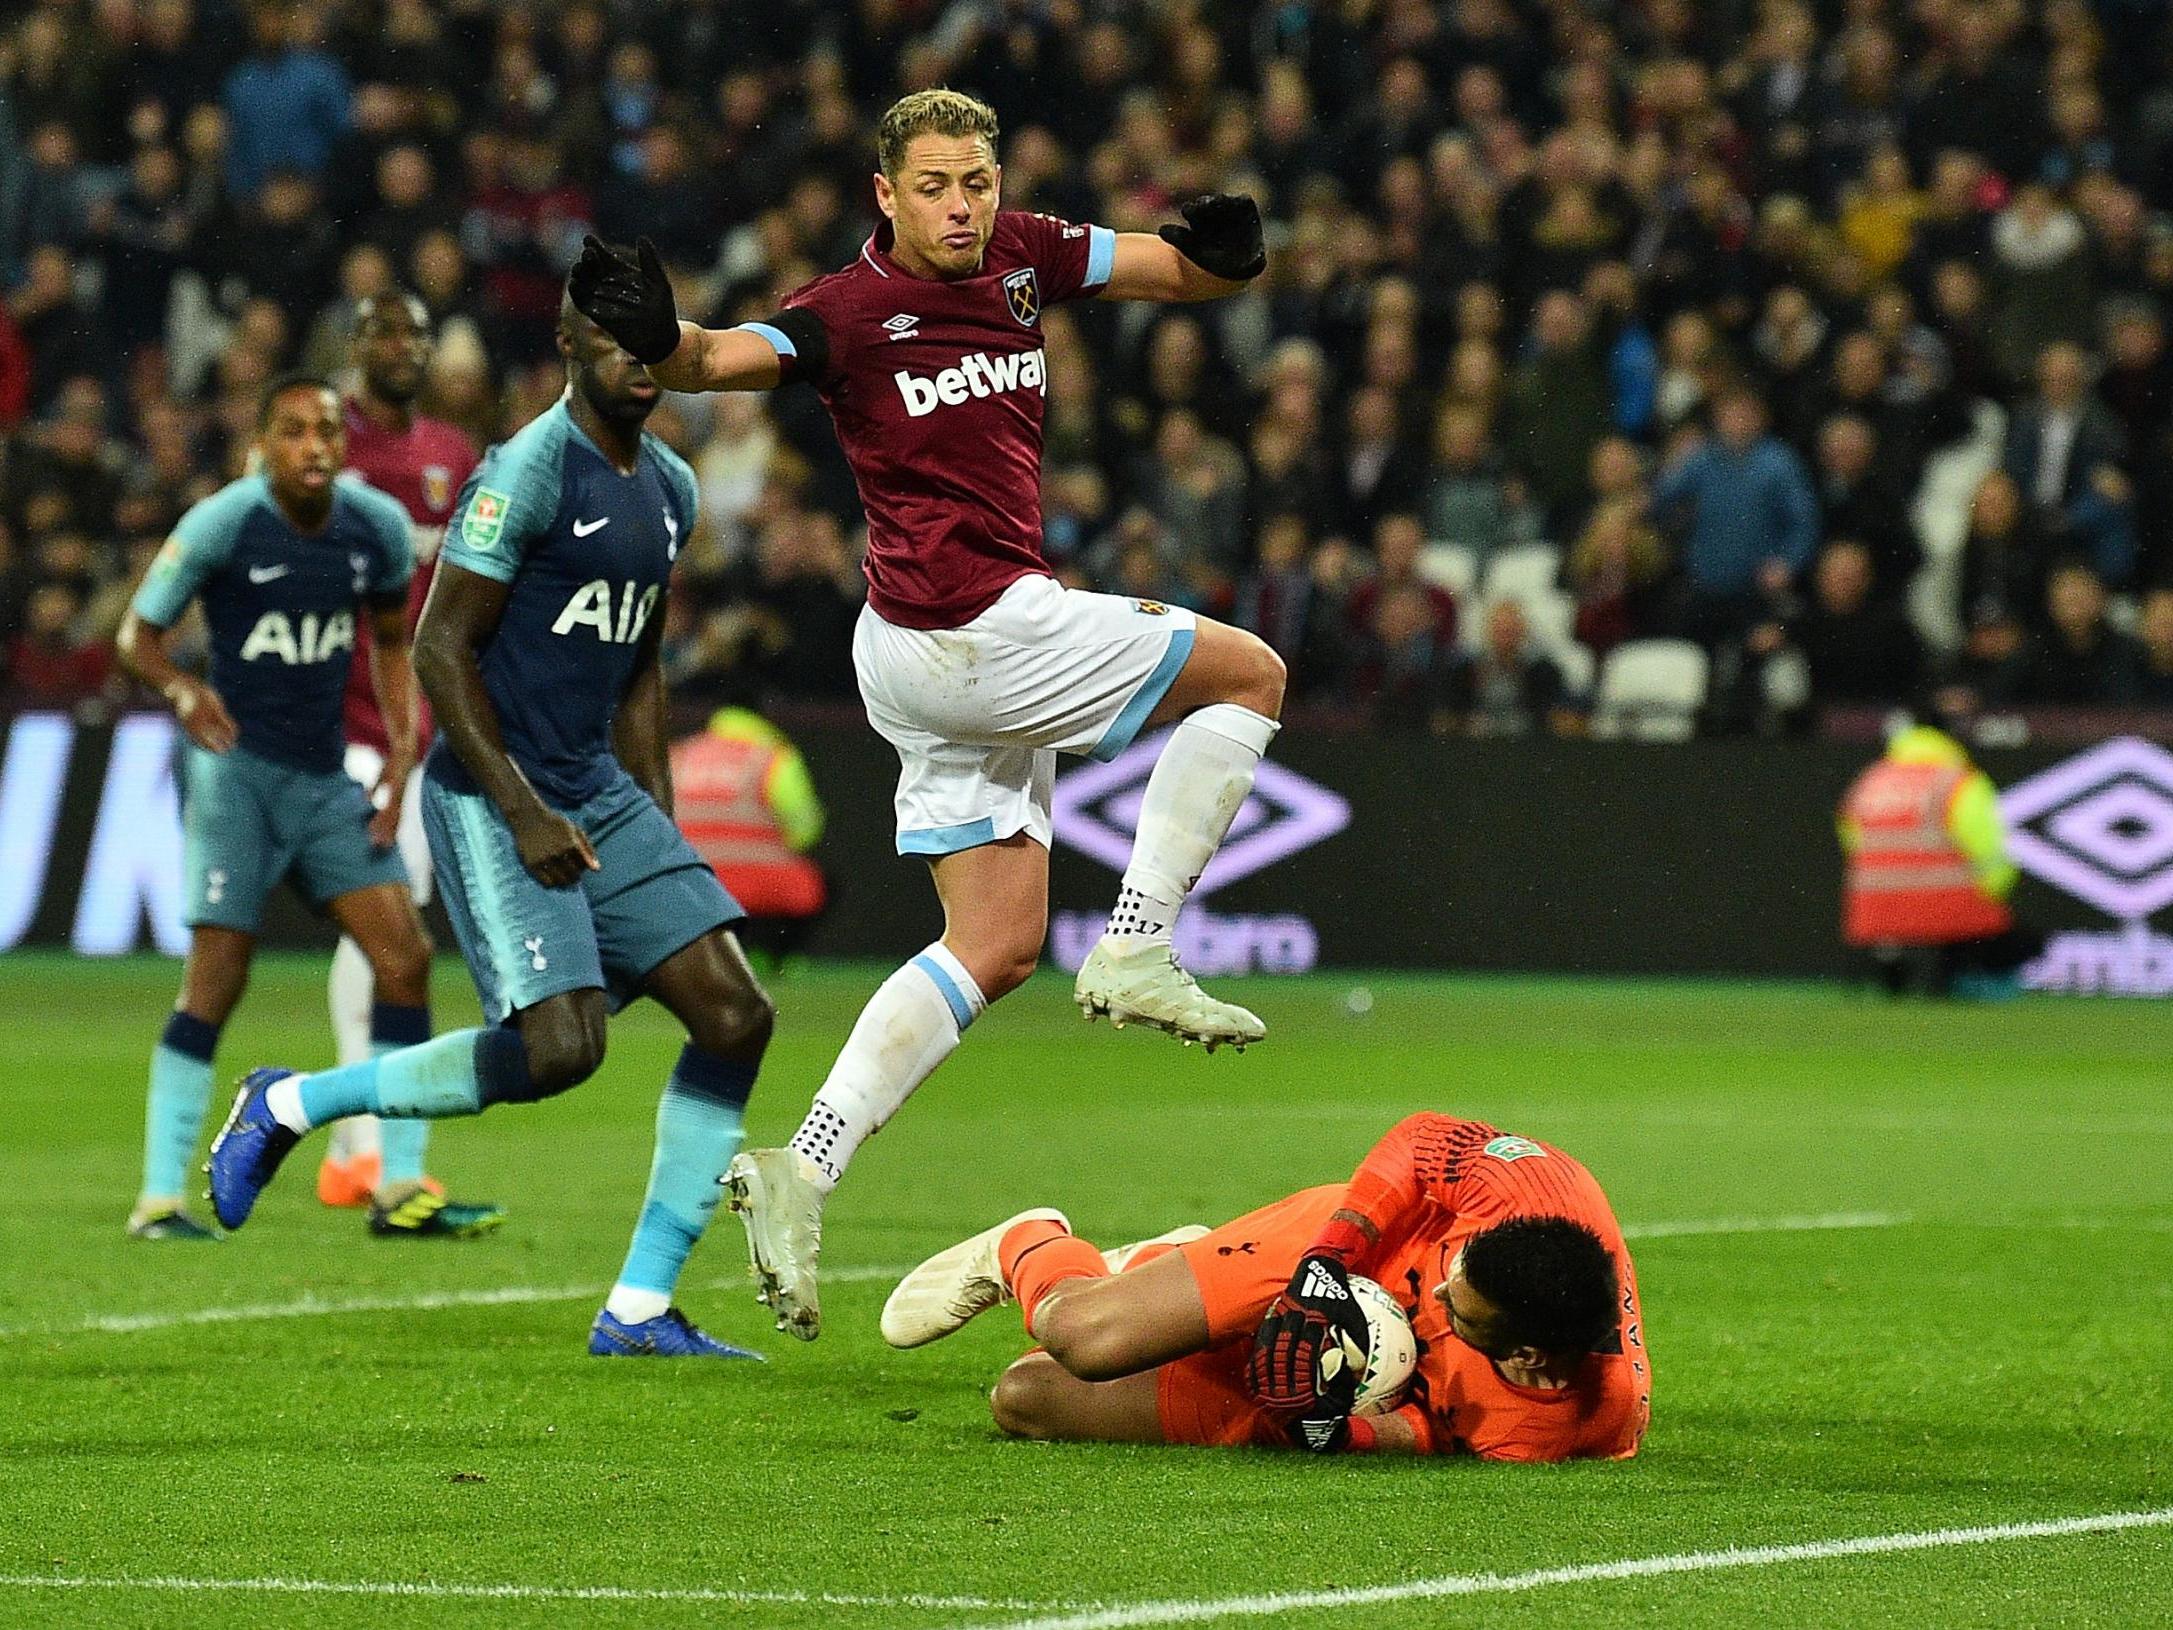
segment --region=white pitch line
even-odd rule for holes
[[[248,1593],[380,1597],[440,1600],[487,1600],[721,1604],[728,1605],[809,1605],[938,1611],[1032,1611],[1040,1605],[1029,1601],[924,1594],[862,1595],[829,1592],[741,1590],[722,1588],[643,1588],[600,1586],[542,1586],[511,1583],[465,1585],[394,1581],[344,1581],[266,1577],[239,1579],[192,1578],[183,1576],[95,1577],[0,1575],[0,1589],[104,1590],[203,1593]]]
[[[2173,1525],[2173,1506],[2154,1509],[2041,1521],[1899,1533],[1785,1545],[1668,1554],[1507,1574],[1454,1575],[1386,1585],[1239,1596],[1216,1599],[1148,1602],[1008,1621],[985,1630],[1128,1630],[1132,1627],[1199,1623],[1230,1617],[1260,1617],[1455,1597],[1520,1593],[1554,1586],[1779,1565],[2033,1539],[2085,1535]]]
[[[99,1314],[70,1323],[0,1328],[0,1340],[74,1334],[125,1334],[183,1327],[368,1313],[405,1313],[577,1300],[604,1296],[608,1286],[517,1286],[345,1298],[304,1295],[288,1301],[129,1314]],[[1909,1222],[1907,1213],[1851,1211],[1817,1214],[1662,1221],[1625,1226],[1624,1237],[1631,1240],[1704,1236],[1886,1228]],[[891,1281],[908,1270],[905,1266],[867,1265],[826,1271],[822,1279],[831,1285]],[[744,1278],[736,1276],[711,1280],[711,1288],[728,1289],[744,1286]]]
[[[1760,1218],[1746,1217],[1656,1222],[1623,1226],[1622,1233],[1626,1240],[1719,1235],[1840,1230],[1875,1229],[1899,1226],[1912,1220],[1906,1212],[1848,1211]]]
[[[603,1297],[609,1286],[589,1284],[574,1286],[511,1286],[390,1296],[335,1298],[306,1295],[285,1302],[219,1306],[158,1313],[94,1315],[72,1323],[0,1328],[0,1339],[92,1333],[130,1333],[179,1327],[380,1312],[422,1312],[456,1308],[505,1306]],[[824,1283],[859,1283],[895,1279],[907,1270],[903,1267],[863,1266],[835,1270],[824,1275]],[[713,1280],[710,1288],[742,1288],[748,1283],[743,1276]]]

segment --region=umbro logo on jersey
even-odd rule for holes
[[[941,405],[959,405],[970,399],[1019,390],[1046,391],[1044,351],[1036,351],[993,356],[983,353],[965,356],[957,367],[944,369],[932,378],[923,378],[901,370],[893,375],[909,416],[916,418],[932,413]]]
[[[1316,1262],[1309,1270],[1306,1280],[1300,1292],[1301,1297],[1334,1300],[1349,1300],[1349,1294],[1326,1269]]]
[[[893,340],[915,337],[919,319],[916,315],[900,313],[888,319],[881,325],[890,335]]]
[[[251,583],[260,585],[274,581],[288,574],[292,569],[290,565],[282,564],[264,567],[249,567],[248,576]]]
[[[574,537],[584,538],[598,531],[610,523],[610,517],[606,516],[592,521],[584,522],[578,520],[571,524]]]

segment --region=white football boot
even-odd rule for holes
[[[740,1215],[747,1233],[751,1269],[758,1286],[758,1298],[773,1311],[778,1329],[806,1342],[818,1338],[821,1321],[817,1272],[821,1241],[821,1212],[825,1197],[816,1183],[817,1171],[809,1159],[791,1148],[744,1150],[732,1162],[722,1182],[732,1210]]]
[[[1212,1230],[1205,1225],[1194,1224],[1181,1226],[1152,1237],[1109,1249],[1102,1253],[1103,1260],[1112,1275],[1121,1274],[1127,1270],[1140,1251],[1152,1246],[1163,1244],[1181,1246],[1202,1238]]]
[[[1105,935],[1082,964],[1075,985],[1075,1000],[1089,1020],[1106,1015],[1117,1028],[1135,1022],[1159,1028],[1187,1042],[1202,1042],[1210,1052],[1226,1042],[1239,1050],[1264,1038],[1267,1028],[1257,1016],[1242,1007],[1210,997],[1177,962],[1167,941],[1140,939],[1127,946]]]
[[[955,1332],[979,1314],[1014,1299],[1003,1281],[998,1248],[1005,1234],[1023,1222],[1047,1219],[1069,1230],[1068,1220],[1059,1210],[1041,1208],[1024,1211],[933,1256],[907,1274],[892,1291],[881,1312],[880,1329],[884,1339],[895,1348],[914,1348]]]

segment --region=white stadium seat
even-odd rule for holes
[[[1612,651],[1601,669],[1593,722],[1594,736],[1658,742],[1687,741],[1695,733],[1696,717],[1706,698],[1709,662],[1705,651],[1692,641],[1653,639],[1628,642]]]
[[[1512,598],[1529,603],[1539,596],[1557,591],[1561,564],[1561,552],[1550,545],[1524,545],[1500,551],[1490,560],[1485,576],[1485,593],[1487,599]]]
[[[1418,576],[1429,584],[1445,589],[1462,605],[1467,604],[1477,585],[1478,572],[1475,552],[1466,546],[1449,543],[1433,543],[1426,546],[1420,556],[1417,567]]]

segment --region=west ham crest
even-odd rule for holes
[[[448,509],[454,496],[450,470],[445,466],[432,465],[422,467],[420,471],[422,494],[426,505],[433,513],[441,513]]]
[[[1024,267],[1006,274],[1003,280],[1003,287],[1011,313],[1023,326],[1031,327],[1037,325],[1040,307],[1037,273],[1033,267]]]

